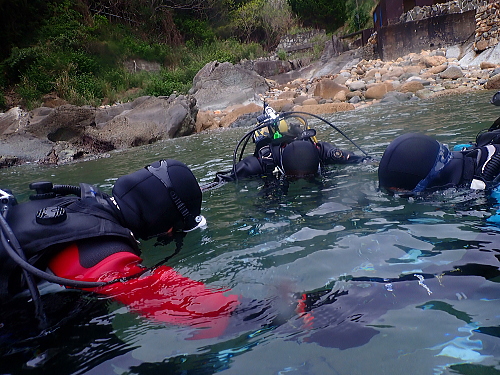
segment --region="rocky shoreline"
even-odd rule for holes
[[[472,43],[468,45],[448,47],[404,56],[394,61],[363,60],[361,49],[330,57],[304,67],[272,76],[264,77],[248,67],[248,63],[235,65],[228,63],[213,62],[206,65],[195,78],[189,95],[172,95],[168,97],[140,97],[133,102],[95,108],[72,106],[53,99],[46,102],[46,106],[27,112],[16,107],[0,115],[0,167],[7,167],[24,163],[34,163],[55,165],[107,156],[108,151],[128,148],[189,134],[223,128],[254,125],[265,101],[278,111],[301,111],[316,114],[328,114],[340,111],[354,110],[379,103],[413,100],[429,100],[445,95],[460,94],[475,90],[500,90],[500,43],[477,55]]]
[[[392,102],[401,102],[409,100],[430,100],[446,95],[455,95],[477,90],[500,90],[500,44],[482,59],[475,59],[468,55],[467,48],[456,46],[406,55],[394,61],[368,60],[354,59],[334,74],[308,78],[298,78],[283,84],[268,78],[270,88],[261,98],[279,111],[303,111],[315,114],[324,114],[348,110],[354,110],[379,103]],[[204,115],[212,120],[205,123],[211,125],[206,128],[250,126],[255,122],[255,115],[240,116],[235,122],[232,111],[209,111],[203,115],[200,111],[198,116]],[[251,106],[234,108],[240,112]]]

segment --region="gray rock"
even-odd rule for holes
[[[360,102],[361,100],[361,98],[360,97],[356,95],[357,96],[354,96],[350,99],[349,99],[348,103],[355,104]]]
[[[29,162],[39,162],[44,160],[50,153],[54,144],[50,141],[41,139],[27,135],[14,134],[8,138],[0,140],[0,155],[13,159],[15,159],[14,165],[17,164]]]
[[[391,103],[408,101],[409,100],[414,96],[411,92],[404,93],[396,91],[391,91],[384,95],[380,102],[382,103],[386,103],[390,102]]]
[[[348,86],[351,91],[364,90],[366,89],[366,84],[364,81],[360,80],[356,81],[354,81],[348,85]]]
[[[261,112],[253,112],[255,113],[250,113],[242,115],[236,119],[237,120],[230,124],[229,128],[248,127],[255,126],[256,123],[257,125],[257,117],[263,113]]]
[[[261,103],[260,95],[264,94],[268,91],[269,86],[264,78],[252,70],[246,69],[241,66],[232,64],[228,62],[220,63],[215,61],[205,65],[197,74],[193,80],[193,86],[190,92],[194,97],[200,110],[222,110],[232,105],[240,104]]]
[[[406,81],[409,82],[418,82],[422,84],[424,86],[428,86],[432,83],[430,81],[423,79],[417,76],[413,76],[415,77],[411,77]]]
[[[414,94],[419,98],[422,99],[426,99],[432,96],[434,92],[428,89],[423,89],[418,91]]]
[[[405,72],[407,73],[403,73],[399,78],[400,81],[403,82],[407,80],[411,77],[417,76],[417,74],[412,72]]]
[[[490,73],[490,78],[498,74],[500,74],[500,67],[495,69]]]
[[[451,65],[444,71],[440,73],[439,72],[439,77],[443,79],[450,79],[455,80],[464,76],[464,74],[461,68],[455,65]]]

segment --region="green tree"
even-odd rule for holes
[[[290,8],[285,0],[251,0],[240,5],[232,14],[232,24],[236,34],[239,38],[245,42],[255,41],[263,44],[265,48],[269,49],[275,47],[278,43],[281,36],[285,34],[296,23]]]
[[[51,2],[44,0],[32,0],[18,1],[0,0],[0,36],[0,60],[4,59],[10,54],[10,50],[15,46],[20,47],[24,47],[29,45],[33,39],[38,29],[50,12],[49,7]]]
[[[372,15],[373,9],[376,4],[376,0],[346,0],[347,16],[348,18],[346,23],[347,27],[347,32],[355,32],[366,28],[373,27]]]
[[[305,27],[306,26],[325,29],[328,32],[333,32],[343,25],[347,19],[346,6],[346,0],[287,0],[293,12],[299,17]]]

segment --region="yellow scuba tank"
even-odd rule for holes
[[[301,135],[302,132],[310,128],[306,120],[301,117],[297,116],[293,116],[286,119],[282,119],[278,122],[264,128],[261,128],[254,131],[253,138],[254,142],[257,142],[264,138],[278,139],[284,136],[284,135],[295,138]],[[317,141],[316,137],[314,136],[310,138],[316,143]]]

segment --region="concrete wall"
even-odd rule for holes
[[[475,19],[476,11],[472,10],[467,12],[451,14],[429,18],[417,21],[389,25],[378,30],[378,54],[382,60],[393,60],[410,53],[419,53],[423,50],[430,50],[442,47],[454,45],[465,41],[475,35],[476,20]]]

